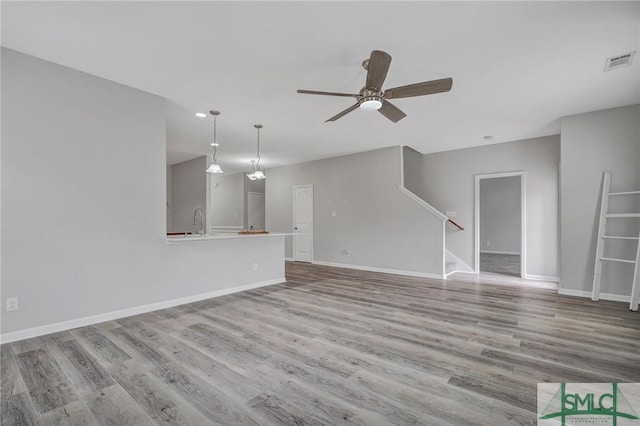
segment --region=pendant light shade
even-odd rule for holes
[[[219,144],[216,139],[217,121],[217,116],[221,113],[215,110],[211,110],[210,113],[214,118],[214,122],[213,141],[210,145],[213,147],[213,151],[212,162],[206,170],[207,173],[211,173],[218,174],[224,173],[221,167],[218,163],[216,157]]]
[[[207,168],[206,172],[209,173],[215,173],[217,174],[224,173],[222,169],[219,164],[214,162]]]
[[[251,180],[256,180],[257,178],[255,175],[255,160],[251,160],[252,165],[251,166],[251,171],[247,173],[246,174],[247,178]]]

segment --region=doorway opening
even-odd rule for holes
[[[265,192],[247,192],[247,214],[248,220],[246,229],[257,230],[265,230]]]
[[[508,172],[481,175],[476,175],[475,180],[475,250],[474,265],[475,273],[487,273],[525,278],[526,273],[525,194],[525,172]]]
[[[293,230],[294,234],[293,239],[293,257],[294,261],[298,261],[311,263],[313,260],[313,185],[301,185],[293,187]]]

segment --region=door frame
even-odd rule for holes
[[[525,279],[526,273],[526,191],[526,175],[525,171],[515,171],[511,172],[506,172],[483,174],[475,175],[474,206],[474,274],[480,274],[480,180],[485,179],[519,176],[521,181],[521,271],[520,277]]]
[[[314,229],[315,225],[314,204],[314,191],[313,184],[307,184],[305,185],[294,185],[292,189],[292,227],[291,229],[292,233],[295,233],[296,213],[296,196],[295,198],[296,189],[303,188],[311,188],[312,195],[311,200],[312,205],[311,208],[312,218],[311,239],[311,264],[314,260]],[[296,260],[296,236],[292,235],[292,257],[295,262]]]
[[[249,204],[249,199],[253,196],[260,195],[264,200],[265,198],[265,204],[266,202],[265,192],[248,191],[247,194],[247,228],[250,228],[251,224],[249,218],[249,211],[250,213]],[[266,227],[266,209],[265,207],[265,214],[263,218],[263,227]]]

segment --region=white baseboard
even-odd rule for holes
[[[591,291],[578,290],[559,288],[558,290],[558,294],[562,295],[582,297],[591,299],[592,295]],[[607,293],[600,293],[600,299],[604,300],[630,303],[630,296],[626,295],[613,294]]]
[[[555,276],[549,276],[530,274],[525,274],[524,279],[530,280],[541,281],[547,281],[559,283],[559,277]]]
[[[513,255],[519,255],[522,253],[518,252],[499,251],[481,250],[480,253],[483,254],[494,254]]]
[[[444,274],[441,275],[437,274],[427,273],[414,271],[400,270],[367,266],[347,264],[338,263],[321,261],[314,260],[310,263],[319,265],[328,266],[374,272],[378,272],[399,275],[427,278],[442,279],[446,278]]]
[[[285,257],[284,260],[287,261],[291,261],[291,262],[295,261],[295,259],[291,257],[292,258],[288,257]]]
[[[139,306],[124,309],[90,316],[21,330],[0,335],[0,343],[7,343],[86,326],[149,312],[181,305],[240,292],[266,286],[284,283],[287,281],[285,277],[233,287],[195,295]]]

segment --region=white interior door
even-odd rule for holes
[[[312,262],[313,258],[313,185],[306,185],[304,186],[294,186],[293,191],[294,202],[293,217],[294,232],[296,233],[293,238],[293,256],[295,261]]]
[[[247,208],[248,210],[248,226],[250,229],[253,225],[253,229],[260,230],[265,229],[265,194],[256,192],[248,192]]]

